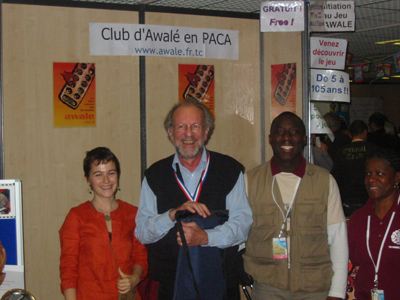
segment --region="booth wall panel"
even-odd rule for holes
[[[272,157],[273,153],[269,143],[268,136],[270,132],[270,126],[272,121],[271,116],[271,65],[291,63],[296,62],[296,114],[302,119],[302,86],[303,82],[302,77],[302,62],[301,39],[301,32],[269,32],[267,33],[263,33],[264,47],[264,86],[265,108],[265,131],[266,139],[265,156],[267,161]]]
[[[4,122],[5,178],[21,179],[23,190],[26,288],[39,299],[63,299],[59,286],[59,264],[60,250],[58,232],[70,208],[93,198],[88,193],[88,186],[84,178],[82,164],[85,152],[99,146],[109,147],[119,158],[122,170],[119,198],[137,205],[140,191],[140,151],[139,76],[138,57],[89,56],[89,22],[122,23],[138,23],[138,12],[109,11],[90,9],[10,4],[3,4]],[[97,127],[81,127],[55,128],[53,120],[53,62],[96,62],[96,97]]]

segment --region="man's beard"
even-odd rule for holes
[[[185,159],[192,159],[196,157],[199,153],[203,147],[204,143],[198,144],[197,145],[193,150],[189,149],[188,150],[192,152],[188,153],[185,153],[185,150],[183,146],[183,139],[180,140],[180,145],[178,145],[176,144],[174,139],[171,139],[172,142],[175,148],[179,155],[180,156]],[[199,141],[198,140],[194,140],[195,143]]]

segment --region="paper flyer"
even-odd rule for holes
[[[345,66],[346,58],[347,44],[347,40],[341,39],[328,38],[318,37],[310,37],[310,58],[311,68],[329,69],[344,70]]]
[[[53,93],[54,115],[54,127],[81,127],[96,126],[96,113],[95,82],[95,63],[53,63]]]
[[[391,65],[392,67],[391,63],[385,63],[384,66],[384,76],[389,77],[390,77],[391,73]]]
[[[394,55],[394,60],[395,64],[396,72],[400,72],[400,52],[399,52],[395,54]]]
[[[311,69],[310,77],[311,81],[311,87],[310,85],[311,95],[311,100],[318,101],[331,101],[346,102],[350,102],[349,74],[345,72],[330,70]]]
[[[192,65],[180,64],[178,72],[179,74],[179,101],[183,102],[187,99],[193,99],[197,100],[202,103],[209,108],[212,114],[214,114],[215,101],[214,96],[214,85],[215,87],[214,79],[215,71],[213,65]]]
[[[311,129],[310,133],[313,134],[327,134],[331,141],[334,141],[334,136],[333,134],[318,108],[312,101],[311,104]]]
[[[362,59],[363,67],[363,71],[366,75],[367,74],[371,71],[372,60],[368,58],[364,58]]]
[[[346,60],[346,65],[350,65],[352,63],[353,55],[352,53],[348,52],[347,51]]]
[[[288,63],[284,64],[271,65],[271,119],[273,119],[281,113],[285,111],[296,113],[296,63]]]
[[[269,1],[267,2],[262,2],[260,10],[260,32],[283,32],[304,31],[304,5],[303,1]]]
[[[317,31],[321,32],[328,31],[355,31],[355,8],[354,1],[324,1],[318,0],[316,1],[310,1],[310,12],[309,27],[310,31]]]
[[[378,79],[382,79],[384,76],[384,65],[383,61],[378,61],[380,62],[376,62],[376,78]]]
[[[359,83],[364,81],[363,69],[363,64],[356,64],[358,65],[354,65],[354,76],[353,80],[355,83]]]

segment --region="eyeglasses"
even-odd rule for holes
[[[194,124],[189,125],[185,124],[179,124],[175,125],[172,125],[172,127],[176,130],[174,131],[181,132],[186,132],[188,128],[190,128],[192,132],[201,132],[204,126],[206,125]]]

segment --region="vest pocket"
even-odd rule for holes
[[[297,222],[299,229],[304,233],[308,233],[313,234],[321,232],[326,230],[327,223],[326,222],[326,214],[327,209],[325,204],[317,204],[297,204],[296,211],[297,209],[299,213],[297,218]],[[294,214],[295,217],[298,214]]]
[[[272,210],[267,210],[268,213],[262,214],[253,214],[253,225],[250,231],[249,236],[248,242],[246,246],[246,251],[254,257],[265,259],[273,259],[272,248],[272,239],[277,231],[277,226],[273,224],[274,222],[274,215]]]
[[[299,291],[304,292],[311,292],[326,291],[330,289],[333,273],[330,262],[326,262],[321,264],[312,266],[310,265],[301,265],[300,269],[301,273],[301,281],[302,283]]]
[[[297,237],[299,244],[299,248],[301,251],[296,255],[299,255],[301,264],[304,265],[311,264],[309,265],[317,264],[321,264],[325,262],[330,259],[327,239],[325,234],[310,234],[306,235],[302,235]],[[295,243],[295,241],[292,242]]]

